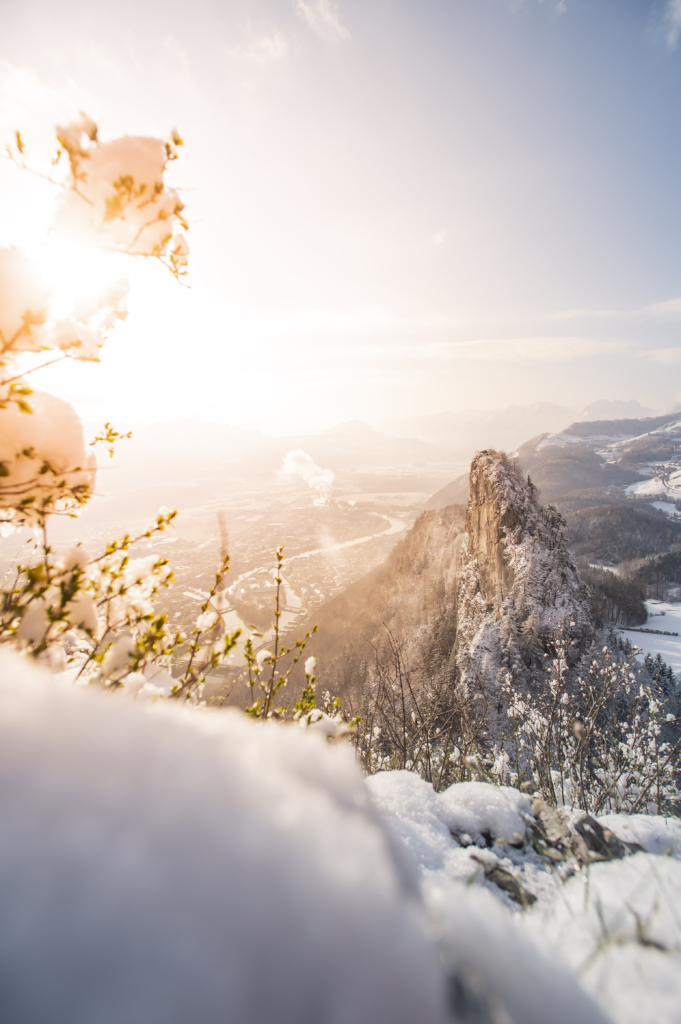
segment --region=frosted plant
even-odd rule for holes
[[[49,544],[49,521],[55,514],[77,515],[92,494],[96,469],[94,454],[86,444],[79,417],[67,403],[48,393],[32,392],[26,375],[42,365],[35,354],[49,352],[48,363],[68,358],[94,362],[113,328],[126,317],[127,280],[118,280],[62,310],[36,263],[16,248],[0,249],[0,528],[4,535],[21,526],[33,526],[35,541],[28,557],[15,566],[0,589],[0,643],[13,643],[82,682],[95,682],[136,695],[200,700],[205,675],[231,653],[240,632],[227,633],[220,618],[226,609],[222,584],[230,562],[225,551],[213,587],[188,635],[170,630],[165,615],[157,613],[155,599],[172,581],[172,570],[164,557],[134,557],[135,545],[170,527],[176,512],[163,510],[141,535],[113,540],[99,556],[92,556],[79,544],[58,558]],[[47,179],[59,192],[51,234],[96,244],[100,249],[159,260],[178,278],[186,272],[189,250],[182,231],[187,229],[180,197],[164,181],[167,168],[183,142],[175,130],[169,140],[127,137],[103,143],[93,120],[84,117],[57,130],[58,149],[48,172],[30,165],[20,133],[6,154],[18,167]],[[114,445],[123,436],[108,423],[95,440],[113,453]],[[168,670],[180,658],[185,658],[181,674],[174,678]]]
[[[509,723],[497,752],[494,773],[500,783],[538,790],[549,803],[577,807],[595,814],[627,812],[668,813],[678,807],[681,739],[677,725],[679,694],[668,674],[662,671],[655,677],[646,663],[641,669],[636,660],[636,647],[622,656],[606,647],[592,654],[575,679],[568,673],[566,641],[555,641],[555,656],[546,668],[546,685],[521,693],[511,673],[505,675],[502,688]]]
[[[251,636],[246,641],[244,649],[247,666],[247,684],[255,700],[245,709],[250,718],[261,720],[285,717],[290,709],[286,706],[275,706],[276,695],[286,686],[293,670],[306,646],[307,639],[317,630],[317,626],[305,633],[304,639],[295,641],[293,647],[286,647],[282,642],[280,620],[282,612],[281,591],[283,580],[284,559],[282,546],[276,552],[275,593],[273,650],[261,649],[256,652]],[[298,720],[304,715],[311,719],[316,707],[315,687],[316,679],[314,675],[317,660],[309,656],[305,663],[305,677],[306,683],[301,696],[294,709],[293,717]]]

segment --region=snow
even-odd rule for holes
[[[350,749],[281,725],[253,723],[237,712],[188,712],[177,706],[142,705],[90,688],[66,687],[15,655],[0,655],[0,963],[3,979],[3,1020],[67,1021],[71,1024],[184,1024],[188,1022],[371,1024],[378,1022],[445,1024],[443,971],[418,903],[416,886],[377,817]]]
[[[681,860],[681,818],[667,818],[655,815],[633,814],[602,815],[599,820],[604,827],[613,830],[624,841],[641,845],[650,853],[658,855],[667,855]]]
[[[681,822],[658,817],[610,815],[601,822],[621,837],[648,849],[619,861],[589,864],[570,876],[542,860],[529,841],[533,799],[517,791],[480,782],[456,784],[439,794],[413,772],[385,772],[363,781],[349,746],[329,743],[314,731],[251,721],[237,711],[193,711],[168,703],[141,704],[93,687],[68,687],[28,660],[5,652],[0,657],[0,965],[4,979],[3,1010],[9,1020],[41,1021],[54,1018],[76,1024],[125,1020],[131,1024],[186,1024],[187,1020],[249,1024],[368,1024],[380,1021],[446,1024],[446,999],[459,1021],[571,1024],[666,1024],[680,1020]],[[525,911],[497,883],[502,876],[514,878],[538,902]],[[153,687],[159,680],[140,677],[139,685]]]
[[[531,810],[531,801],[529,797],[510,787],[497,787],[481,782],[453,784],[439,797],[442,815],[451,833],[469,835],[474,843],[485,842],[488,836],[494,841],[517,842],[525,837],[525,825],[519,813],[529,814]]]
[[[677,517],[679,514],[675,504],[662,501],[655,501],[650,504],[657,509],[663,512],[670,517]]]
[[[15,248],[0,248],[0,355],[12,341],[11,349],[38,350],[42,347],[42,335],[39,326],[29,327],[18,337],[24,323],[40,325],[47,311],[49,300],[49,289],[37,266]]]
[[[516,791],[480,783],[455,784],[440,794],[417,776],[403,771],[373,775],[366,784],[396,841],[404,846],[420,875],[424,897],[439,931],[443,962],[457,978],[471,979],[467,995],[471,1014],[475,998],[485,999],[489,1019],[544,1022],[549,1005],[551,1022],[604,1020],[596,1006],[617,1024],[670,1024],[681,1020],[681,820],[642,815],[608,815],[598,820],[623,840],[641,844],[647,851],[619,860],[582,866],[572,877],[542,860],[527,839],[526,823],[532,821],[532,800]],[[525,912],[492,880],[495,867],[513,876],[538,902]],[[516,820],[523,842],[500,842]]]
[[[94,483],[96,464],[95,453],[87,448],[81,422],[73,408],[63,400],[46,392],[34,392],[30,397],[31,413],[22,412],[15,402],[0,408],[0,462],[5,468],[0,480],[0,518],[15,518],[17,522],[35,517],[35,509],[40,509],[43,504],[62,499],[69,501],[72,490],[84,486],[91,490]],[[20,513],[13,511],[20,502],[29,498],[33,499],[33,508],[29,505]]]
[[[670,474],[666,482],[658,476],[630,485],[625,490],[625,494],[638,497],[652,496],[657,494],[670,496],[676,499],[681,497],[681,472],[678,471]],[[663,503],[655,502],[657,508]],[[673,506],[670,507],[673,512]]]
[[[165,186],[164,180],[168,156],[166,145],[161,139],[145,137],[122,137],[106,143],[96,144],[89,148],[87,159],[78,163],[85,180],[78,181],[78,190],[69,190],[62,195],[54,224],[55,231],[63,235],[136,254],[162,254],[170,242],[183,207],[177,192]],[[179,238],[175,246],[186,247],[186,242]]]
[[[572,877],[563,888],[560,898],[538,914],[528,916],[528,930],[541,943],[550,942],[579,976],[585,989],[593,994],[619,1024],[676,1024],[681,1017],[681,863],[675,860],[646,853],[639,853],[620,861],[591,865],[584,877]]]
[[[638,632],[634,630],[619,630],[620,636],[629,639],[632,645],[639,647],[642,652],[641,658],[650,653],[654,657],[659,652],[664,661],[671,666],[675,673],[681,673],[681,604],[657,601],[646,601],[646,608],[648,612],[648,620],[643,628],[656,629],[668,632],[678,632],[679,636],[667,636]]]

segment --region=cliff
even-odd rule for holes
[[[566,629],[574,641],[575,657],[584,650],[592,636],[590,601],[588,592],[567,549],[563,535],[564,519],[552,506],[540,506],[536,488],[502,452],[486,451],[475,454],[470,473],[470,494],[466,514],[465,535],[461,546],[457,593],[457,622],[455,662],[463,682],[470,682],[477,677],[493,683],[500,669],[511,668],[528,682],[540,667],[543,656],[542,638],[552,631]]]

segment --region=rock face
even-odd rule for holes
[[[462,505],[424,513],[383,565],[322,606],[315,615],[320,629],[312,650],[318,655],[320,686],[346,697],[361,694],[371,674],[377,645],[388,629],[398,639],[412,668],[419,666],[424,685],[437,672],[445,672],[453,684],[482,680],[489,693],[495,691],[500,670],[511,668],[520,684],[543,679],[546,634],[565,627],[576,642],[572,649],[576,660],[592,637],[590,597],[563,540],[564,519],[551,506],[544,508],[538,502],[536,488],[523,479],[516,465],[503,454],[489,451],[477,453],[470,468],[470,495],[464,520]]]
[[[502,452],[486,451],[477,453],[472,463],[464,540],[461,546],[457,596],[457,627],[455,659],[462,681],[472,683],[475,678],[493,683],[502,669],[510,668],[528,683],[543,659],[542,640],[548,633],[565,629],[573,640],[575,657],[585,648],[592,636],[589,594],[568,551],[563,536],[564,519],[552,506],[542,507],[537,500],[537,490]]]

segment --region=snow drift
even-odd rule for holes
[[[22,660],[5,654],[0,659],[0,863],[0,1015],[5,1023],[126,1024],[312,1022],[442,1022],[445,1018],[443,977],[434,946],[425,933],[410,880],[379,823],[350,750],[329,747],[323,740],[281,726],[257,726],[235,713],[190,713],[175,707],[144,709],[106,693],[66,687]]]

